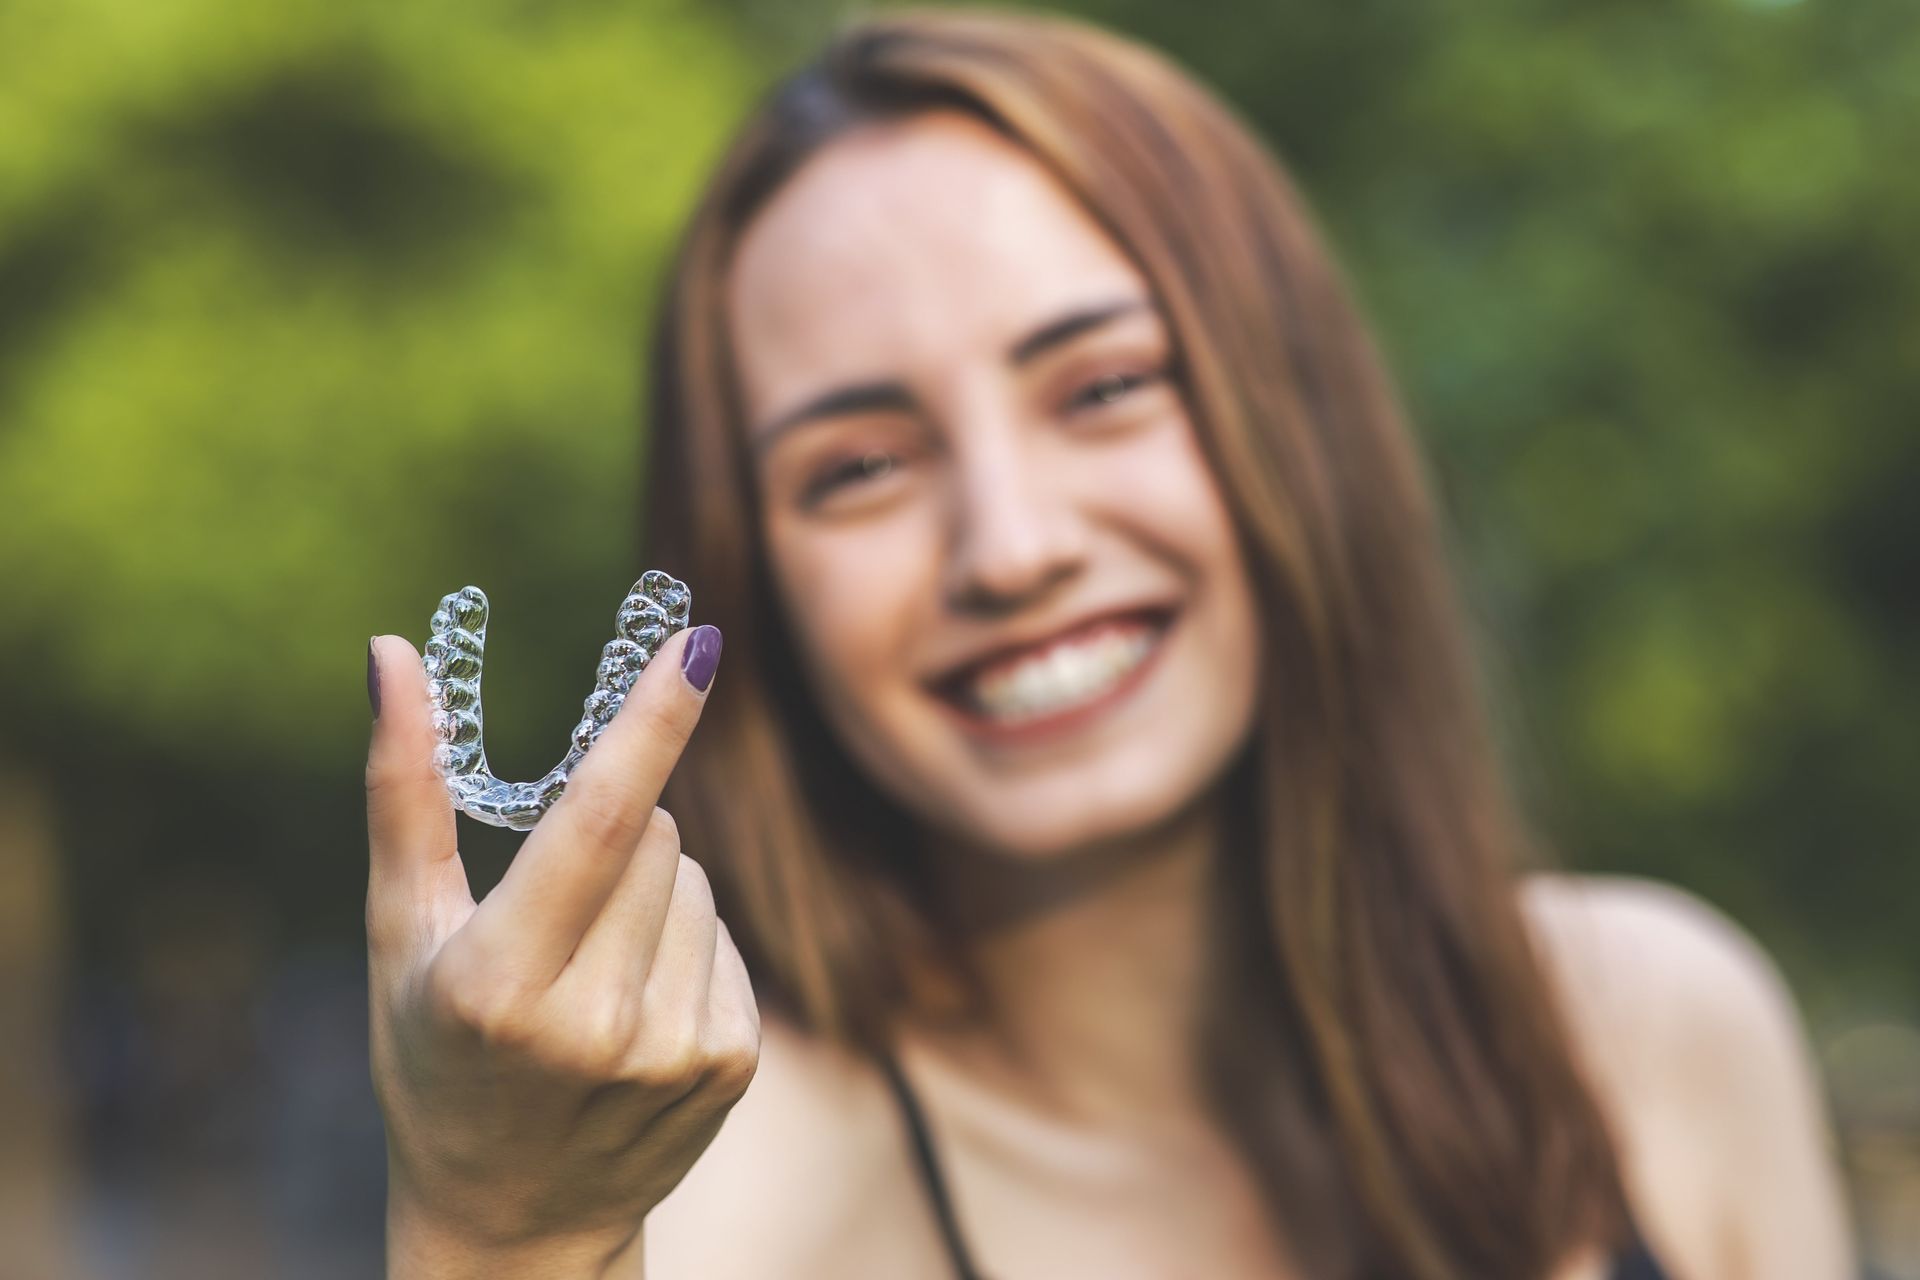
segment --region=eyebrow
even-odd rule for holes
[[[778,437],[808,422],[856,413],[889,410],[913,411],[917,404],[912,394],[899,381],[888,380],[837,386],[773,420],[753,436],[752,451],[762,455]],[[1128,314],[1150,309],[1142,298],[1128,298],[1076,309],[1027,333],[1008,348],[1006,360],[1015,367],[1028,364],[1046,352]]]

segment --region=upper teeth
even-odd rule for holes
[[[1016,720],[1040,716],[1102,695],[1145,658],[1155,642],[1155,635],[1146,627],[1121,630],[1109,629],[1085,640],[1060,643],[1010,666],[998,666],[972,681],[969,688],[976,707],[997,720]]]

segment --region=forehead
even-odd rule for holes
[[[1141,276],[1111,238],[1053,177],[1016,144],[969,116],[946,112],[868,126],[835,141],[802,166],[750,223],[738,247],[727,287],[733,343],[750,404],[768,410],[766,400],[851,378],[911,377],[959,359],[998,354],[1023,333],[1069,309],[1146,292]]]

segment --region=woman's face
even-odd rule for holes
[[[971,117],[945,112],[867,128],[832,143],[789,180],[746,229],[728,284],[732,332],[773,572],[820,705],[846,746],[879,784],[937,830],[1011,856],[1044,857],[1136,835],[1184,810],[1217,777],[1251,729],[1260,639],[1248,577],[1224,503],[1169,372],[1170,339],[1141,275],[1104,231],[1026,153]]]

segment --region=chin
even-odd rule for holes
[[[1109,777],[1102,786],[1062,777],[1031,787],[1001,785],[988,794],[957,803],[946,813],[946,824],[968,842],[990,850],[1007,860],[1025,862],[1063,861],[1127,848],[1151,839],[1189,813],[1210,789],[1210,778],[1172,776],[1163,765],[1142,776]]]

